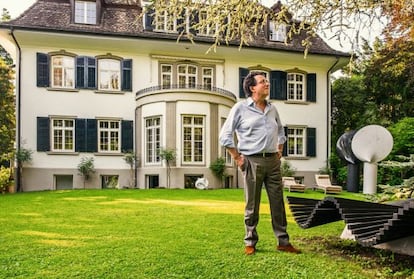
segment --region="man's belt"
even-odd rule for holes
[[[258,153],[249,155],[247,156],[256,157],[271,157],[276,155],[276,153],[272,153],[260,152],[262,153]]]

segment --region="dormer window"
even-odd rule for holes
[[[166,11],[162,13],[156,15],[155,26],[155,31],[170,32],[177,32],[177,21],[176,17],[170,14]]]
[[[97,9],[96,2],[94,1],[75,1],[75,23],[86,24],[96,24],[97,22]]]
[[[272,41],[280,42],[284,42],[286,38],[286,25],[284,24],[278,23],[271,21],[269,23],[269,40]]]

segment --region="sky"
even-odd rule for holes
[[[31,6],[37,0],[0,0],[0,13],[5,8],[10,12],[11,18],[15,18],[18,16]],[[351,45],[339,45],[336,40],[328,40],[324,38],[327,43],[332,47],[337,50],[346,51],[350,51]],[[373,41],[375,37],[379,35],[380,31],[380,27],[378,30],[371,30],[370,34],[365,34],[364,37],[368,38],[369,41]],[[262,1],[266,6],[270,6],[278,0],[264,0]]]

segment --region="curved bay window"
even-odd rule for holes
[[[178,65],[178,71],[177,76],[178,80],[178,84],[180,88],[195,88],[195,87],[197,83],[197,67],[193,65],[189,65],[185,64],[186,65]]]

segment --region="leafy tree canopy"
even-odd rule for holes
[[[388,20],[387,33],[389,37],[404,35],[414,39],[413,24],[413,16],[414,4],[412,0],[359,1],[347,0],[342,1],[322,0],[318,1],[300,0],[288,0],[275,2],[270,8],[264,6],[260,0],[151,0],[151,8],[155,10],[155,16],[173,15],[177,19],[182,19],[193,11],[205,10],[207,16],[201,19],[195,28],[204,28],[218,25],[214,30],[214,36],[215,40],[210,50],[215,48],[222,43],[227,43],[234,40],[239,42],[240,46],[248,45],[256,33],[268,24],[268,20],[272,20],[278,25],[287,23],[291,25],[287,39],[302,31],[306,32],[307,37],[302,43],[308,51],[311,46],[310,39],[317,34],[329,35],[340,42],[350,42],[356,48],[359,44],[359,36],[363,30],[371,30],[374,22]],[[182,24],[186,24],[185,20],[181,20]],[[190,39],[192,34],[186,34]]]

